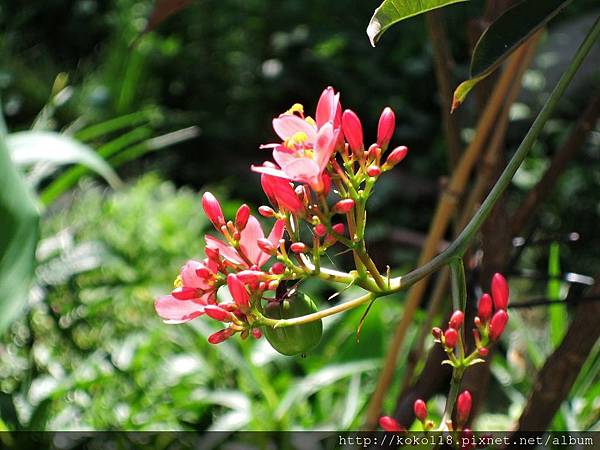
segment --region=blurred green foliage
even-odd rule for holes
[[[392,28],[376,49],[371,48],[364,30],[376,3],[353,0],[318,1],[199,0],[132,46],[152,7],[151,0],[34,0],[26,2],[4,2],[0,7],[0,90],[11,130],[27,129],[49,99],[56,74],[68,72],[74,95],[52,115],[52,129],[75,131],[75,136],[112,151],[126,150],[160,132],[198,125],[202,131],[198,138],[147,158],[113,161],[132,185],[115,193],[86,181],[53,205],[43,223],[43,240],[38,250],[38,284],[32,292],[28,313],[0,338],[0,420],[13,429],[317,429],[357,429],[395,320],[403,313],[397,296],[373,305],[357,343],[355,333],[363,310],[326,320],[323,343],[305,359],[280,357],[263,341],[240,343],[236,337],[214,349],[205,339],[218,325],[203,317],[183,326],[166,326],[154,314],[152,298],[167,292],[184,260],[201,254],[201,233],[207,229],[196,192],[182,186],[218,185],[223,197],[242,198],[254,204],[264,201],[256,175],[247,166],[268,157],[257,145],[272,140],[271,118],[299,100],[312,112],[320,91],[329,83],[341,91],[343,105],[360,113],[367,135],[374,136],[379,113],[386,104],[396,109],[399,125],[393,142],[412,148],[402,167],[382,179],[371,205],[369,235],[376,260],[407,268],[413,266],[417,251],[388,241],[399,226],[426,232],[438,191],[437,179],[448,172],[430,46],[421,17]],[[600,159],[598,134],[594,132],[538,216],[535,235],[543,238],[575,231],[583,236],[577,244],[561,245],[560,264],[563,269],[594,276],[600,268],[597,226],[600,209]],[[550,353],[546,309],[513,313],[503,348],[509,358],[495,357],[491,393],[480,423],[496,429],[508,428],[524,403],[533,381],[528,375]],[[587,100],[598,75],[579,80],[516,179],[506,203],[512,207],[541,174]],[[560,55],[551,37],[525,78],[524,94],[511,113],[513,118],[506,144],[507,155],[520,141],[551,85]],[[600,351],[597,347],[554,426],[560,429],[596,428]],[[472,1],[445,10],[457,81],[467,75],[469,57],[468,26],[481,12],[483,2]],[[551,25],[570,29],[570,40],[560,33],[560,41],[573,42],[573,30],[596,0],[579,0]],[[126,117],[125,135],[76,136],[88,126]],[[514,267],[546,271],[548,247],[527,249]],[[330,288],[317,281],[304,286],[322,305],[352,297],[352,289],[329,301]],[[547,281],[523,280],[513,283],[519,298],[545,292]],[[459,113],[463,128],[474,122],[476,107],[468,102]],[[405,345],[412,345],[424,316],[418,314]],[[433,417],[444,407],[437,396],[429,402]],[[240,202],[229,200],[223,206],[230,217]],[[392,412],[395,399],[390,396],[384,406]],[[474,130],[462,129],[465,142]],[[157,168],[161,175],[140,175]],[[396,384],[404,369],[398,366]]]

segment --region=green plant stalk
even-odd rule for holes
[[[351,301],[308,315],[286,320],[268,320],[260,323],[269,326],[289,326],[305,323],[357,307],[375,298],[391,294],[411,286],[425,277],[440,269],[454,259],[463,257],[470,243],[491,212],[493,208],[510,183],[513,177],[542,131],[545,124],[555,109],[560,99],[595,42],[600,35],[600,17],[598,17],[563,74],[526,135],[494,186],[478,210],[457,238],[441,253],[422,266],[404,275],[390,280],[390,287],[376,294],[371,292]]]

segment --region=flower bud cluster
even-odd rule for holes
[[[436,342],[442,345],[449,357],[448,363],[454,366],[468,366],[483,361],[479,358],[485,358],[489,353],[489,345],[497,341],[502,334],[508,321],[508,315],[506,311],[509,300],[509,291],[508,284],[502,274],[496,273],[492,279],[491,287],[492,295],[486,293],[480,298],[478,306],[478,313],[474,320],[475,327],[473,332],[476,348],[471,354],[467,356],[461,337],[461,331],[464,321],[464,313],[458,310],[453,313],[448,323],[448,327],[444,331],[438,327],[432,328],[432,334]]]

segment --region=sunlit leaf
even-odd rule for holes
[[[455,3],[467,1],[468,0],[385,0],[375,11],[371,19],[367,28],[367,34],[373,46],[375,46],[377,42],[386,30],[396,23],[403,20],[423,13]]]
[[[6,141],[11,158],[18,166],[29,166],[41,162],[45,162],[57,165],[74,164],[80,164],[87,167],[102,176],[111,186],[116,187],[121,185],[119,178],[109,164],[90,147],[85,145],[66,135],[47,131],[25,131],[8,135]]]
[[[462,103],[471,89],[480,81],[488,76],[506,60],[508,56],[537,31],[544,26],[572,0],[524,0],[505,12],[485,30],[476,44],[471,61],[469,80],[462,82],[455,91],[452,106],[453,111]]]

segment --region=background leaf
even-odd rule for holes
[[[455,3],[467,1],[467,0],[385,0],[375,11],[367,28],[367,34],[373,46],[377,43],[381,36],[389,27],[402,20],[421,14],[425,12]]]
[[[18,166],[28,166],[40,162],[47,162],[57,165],[71,164],[75,163],[83,165],[93,170],[103,177],[112,187],[118,187],[122,184],[117,175],[105,160],[100,157],[91,147],[85,145],[66,135],[47,131],[25,131],[8,135],[6,141],[8,149],[13,160]]]
[[[34,272],[35,251],[38,239],[39,216],[35,203],[9,155],[1,129],[0,132],[0,335],[4,332],[7,327],[18,314],[27,299]]]
[[[548,0],[543,2],[536,0],[524,0],[508,10],[503,14],[485,30],[476,44],[471,61],[470,72],[470,78],[459,85],[455,90],[452,109],[456,109],[464,100],[472,88],[480,81],[492,73],[513,52],[527,39],[542,27],[573,0]]]

